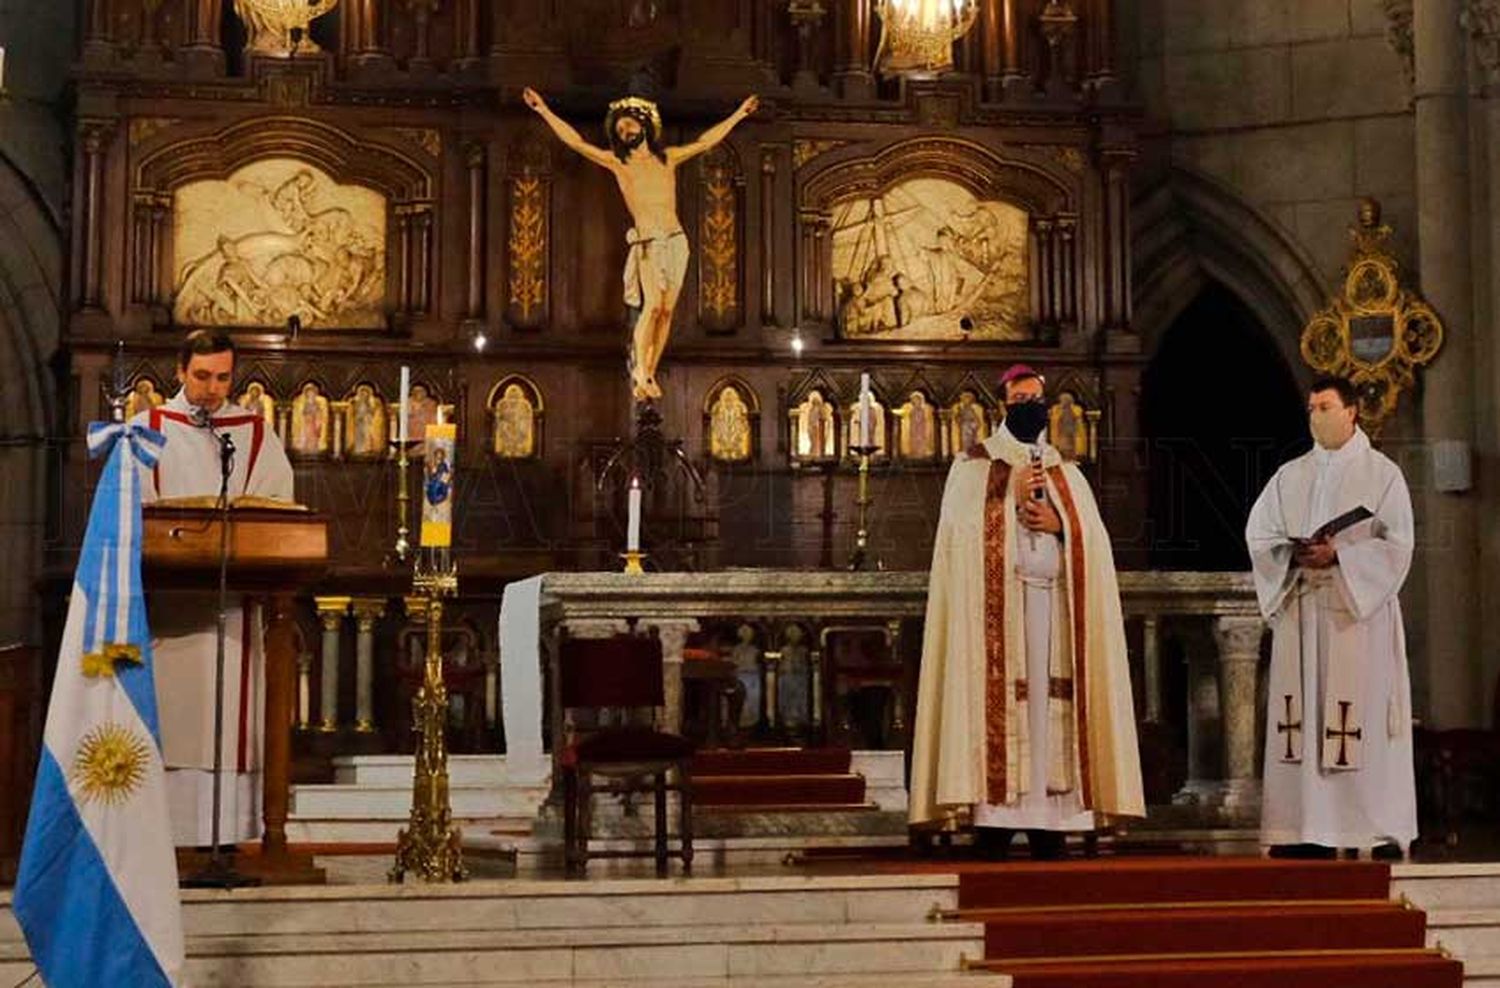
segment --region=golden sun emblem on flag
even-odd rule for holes
[[[146,772],[149,749],[148,742],[121,725],[106,722],[89,732],[83,739],[74,760],[72,778],[84,802],[102,801],[114,805],[124,802],[141,785]]]

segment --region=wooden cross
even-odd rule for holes
[[[1292,711],[1293,695],[1284,693],[1284,699],[1286,710],[1286,722],[1278,721],[1276,725],[1277,732],[1286,736],[1286,748],[1284,759],[1288,761],[1295,759],[1296,755],[1293,745],[1293,734],[1301,732],[1303,725],[1301,720],[1292,722]]]
[[[1362,728],[1348,729],[1349,710],[1352,705],[1351,701],[1338,701],[1340,712],[1340,729],[1325,728],[1325,739],[1330,740],[1337,738],[1340,744],[1339,752],[1336,762],[1336,766],[1345,767],[1349,765],[1347,754],[1347,745],[1350,738],[1357,740],[1362,740]]]

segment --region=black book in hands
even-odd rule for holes
[[[1323,524],[1307,538],[1292,538],[1293,543],[1300,545],[1329,540],[1340,533],[1362,522],[1374,517],[1373,511],[1361,505],[1346,512]]]

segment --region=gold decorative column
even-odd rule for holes
[[[342,623],[351,603],[351,598],[346,596],[314,597],[314,602],[322,629],[321,685],[319,715],[319,731],[330,733],[337,729],[337,707]]]
[[[355,729],[363,734],[374,731],[373,716],[373,682],[374,632],[375,622],[384,615],[385,601],[379,598],[355,598],[351,604],[357,626],[356,669],[356,706]]]
[[[425,601],[427,644],[423,684],[413,700],[413,729],[417,734],[409,825],[399,832],[395,860],[389,876],[392,882],[402,881],[407,872],[414,872],[427,882],[460,881],[468,877],[462,861],[460,830],[452,824],[445,732],[449,703],[443,676],[442,619],[445,599],[457,593],[457,566],[451,555],[456,425],[441,422],[427,425],[424,452],[423,510],[419,534],[420,549],[414,562],[413,591]]]
[[[391,881],[400,882],[411,871],[427,882],[462,881],[468,876],[462,861],[460,829],[452,825],[445,733],[449,697],[443,679],[441,639],[444,598],[456,592],[456,571],[423,574],[420,569],[415,580],[416,589],[426,596],[427,643],[424,682],[413,701],[413,730],[419,735],[415,753],[413,793],[408,826],[399,832],[395,862],[389,876]]]

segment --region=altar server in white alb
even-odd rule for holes
[[[233,341],[220,331],[198,330],[188,336],[179,350],[176,373],[181,388],[169,401],[136,417],[165,436],[166,444],[154,469],[144,471],[143,500],[148,503],[161,499],[219,495],[221,479],[221,435],[229,436],[234,449],[227,489],[230,498],[248,495],[292,501],[294,475],[279,438],[269,430],[263,417],[229,403],[236,357]],[[201,593],[164,593],[151,602],[150,624],[156,638],[155,670],[169,809],[178,846],[205,846],[211,842],[217,603],[216,588],[206,585]],[[227,623],[220,840],[226,844],[260,836],[260,761],[264,690],[263,626],[257,609],[233,595]]]
[[[1347,379],[1323,378],[1311,385],[1308,408],[1315,448],[1281,467],[1251,510],[1246,531],[1260,606],[1274,633],[1268,700],[1261,838],[1277,854],[1329,856],[1339,847],[1400,854],[1417,836],[1409,676],[1398,593],[1409,569],[1413,546],[1413,515],[1407,486],[1397,465],[1375,449],[1357,423],[1357,395]]]

